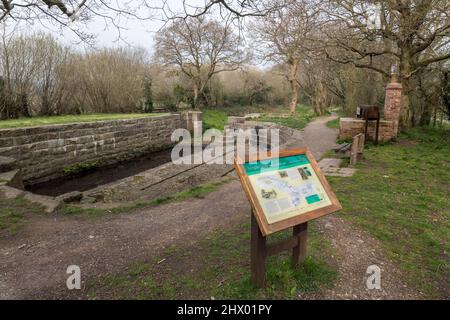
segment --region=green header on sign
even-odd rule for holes
[[[287,157],[271,159],[247,163],[243,164],[245,170],[248,176],[265,172],[275,171],[282,170],[302,165],[309,164],[309,161],[306,155],[296,155]]]

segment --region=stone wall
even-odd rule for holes
[[[172,146],[171,135],[174,129],[189,127],[188,122],[192,117],[179,114],[171,114],[144,118],[80,123],[0,130],[0,155],[15,158],[22,171],[22,177],[26,184],[31,184],[50,180],[62,176],[66,167],[76,164],[84,164],[95,163],[103,165],[133,158],[148,152],[163,150]]]
[[[365,120],[354,118],[340,118],[340,139],[350,139],[360,133],[364,133],[365,125]],[[379,137],[379,141],[386,141],[390,140],[395,137],[394,130],[394,125],[392,121],[384,120],[380,120]],[[368,128],[368,134],[371,139],[375,140],[376,125],[376,121],[370,121]]]

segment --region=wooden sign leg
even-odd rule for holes
[[[293,252],[292,261],[294,266],[297,266],[304,262],[305,258],[306,258],[307,244],[307,222],[304,223],[299,225],[294,226],[293,229],[293,236],[298,238],[298,245],[293,248]]]
[[[266,249],[266,237],[263,236],[260,230],[257,221],[252,211],[251,218],[251,275],[252,281],[255,286],[259,288],[264,287],[265,283],[265,271]]]

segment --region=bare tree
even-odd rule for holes
[[[55,28],[72,30],[82,41],[92,44],[95,36],[86,30],[86,22],[95,17],[104,21],[106,27],[112,27],[116,29],[118,39],[124,40],[121,35],[123,28],[122,22],[129,18],[141,20],[147,20],[154,19],[154,14],[155,10],[160,10],[161,6],[154,5],[154,0],[146,0],[135,2],[129,1],[101,0],[0,0],[0,23],[4,23],[10,21],[14,21],[15,23],[36,24],[53,31]]]
[[[214,12],[218,12],[223,17],[227,17],[231,14],[233,17],[238,18],[251,17],[264,16],[277,7],[272,2],[265,0],[204,0],[203,5],[201,2],[193,0],[182,0],[182,9],[177,10],[166,1],[168,0],[163,0],[163,4],[161,8],[164,13],[166,18],[170,19],[174,19],[192,17],[199,17]]]
[[[257,19],[250,27],[255,41],[260,45],[258,52],[261,57],[266,61],[271,61],[275,63],[282,63],[287,67],[285,73],[290,84],[291,90],[290,113],[295,114],[297,105],[299,90],[298,75],[300,62],[305,59],[311,58],[316,54],[314,37],[316,36],[320,23],[318,6],[316,1],[298,0],[279,0],[277,3],[279,8],[269,13],[264,17]]]
[[[33,18],[33,14],[40,12],[52,15],[59,16],[74,17],[86,4],[87,0],[73,1],[45,0],[24,1],[10,0],[2,0],[0,6],[0,21],[7,17],[8,15],[17,19],[23,19],[28,16],[28,18]]]
[[[330,27],[326,29],[328,33],[327,41],[329,46],[327,52],[329,58],[333,61],[346,64],[350,63],[359,68],[365,68],[374,70],[386,76],[390,74],[390,68],[392,64],[398,65],[400,76],[404,91],[402,125],[406,128],[410,123],[410,95],[415,88],[413,81],[414,75],[431,64],[450,58],[449,42],[450,30],[450,2],[439,0],[389,0],[385,1],[377,0],[334,0],[329,2],[327,13],[330,18]]]
[[[159,31],[155,37],[156,56],[165,66],[177,66],[180,72],[192,81],[193,99],[193,105],[197,106],[200,97],[203,97],[205,88],[209,80],[216,74],[226,71],[232,71],[238,69],[245,60],[244,53],[241,47],[241,40],[233,31],[229,21],[222,24],[204,17],[195,18],[179,19]]]

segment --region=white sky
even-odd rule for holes
[[[93,16],[88,22],[73,22],[77,26],[81,26],[83,31],[91,35],[95,36],[94,48],[125,46],[141,47],[147,49],[150,55],[153,55],[154,35],[164,24],[162,10],[152,10],[148,8],[143,12],[139,12],[141,16],[149,17],[151,15],[153,19],[145,20],[140,20],[136,18],[124,15],[119,16],[120,21],[115,21],[122,28],[120,32],[120,38],[117,28],[110,22],[105,24],[105,19],[99,16]],[[92,47],[81,41],[79,37],[72,31],[50,20],[44,20],[44,26],[37,21],[32,24],[23,22],[19,24],[19,28],[23,33],[43,31],[51,34],[63,44],[69,45],[78,50],[93,49]],[[180,0],[166,0],[166,9],[169,9],[179,14],[183,11],[183,2]],[[187,5],[197,6],[201,6],[210,0],[186,0]],[[120,3],[126,3],[131,7],[137,7],[143,0],[138,0],[118,1]],[[152,6],[161,7],[162,0],[147,0]],[[211,13],[216,19],[220,20],[220,15],[217,11]],[[260,65],[258,62],[254,61],[258,66],[264,68],[265,64]],[[113,4],[116,0],[110,0]],[[12,28],[10,24],[8,28]]]
[[[126,46],[145,47],[151,54],[153,51],[153,39],[155,32],[159,30],[164,24],[162,20],[163,14],[161,10],[152,10],[148,8],[141,12],[141,16],[148,16],[152,15],[154,18],[150,20],[142,20],[124,15],[120,15],[120,21],[115,21],[123,28],[120,32],[120,36],[123,40],[119,40],[119,33],[116,27],[110,23],[105,23],[105,19],[99,16],[95,16],[87,22],[73,22],[78,26],[82,26],[83,31],[95,36],[95,47],[107,47]],[[20,28],[23,32],[37,31],[42,30],[50,33],[63,43],[70,45],[79,49],[89,47],[84,43],[80,43],[80,38],[73,32],[65,28],[60,28],[57,24],[47,21],[43,27],[39,22],[32,25],[21,23]],[[167,0],[167,7],[176,13],[183,9],[181,0]],[[152,6],[161,7],[162,0],[147,0]],[[134,7],[143,1],[139,0],[130,0],[126,2],[130,7]],[[206,0],[187,0],[188,4],[196,5],[194,4],[202,5]]]

